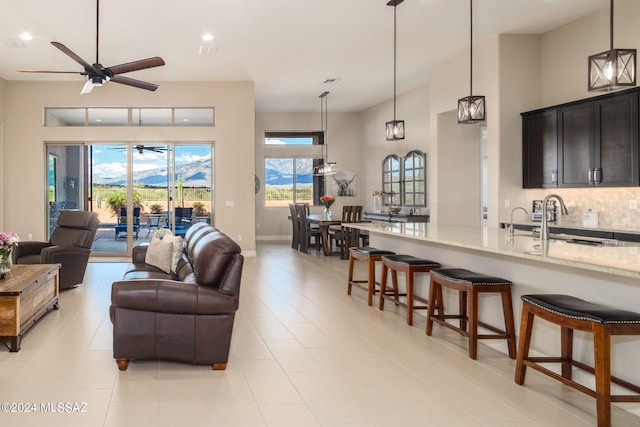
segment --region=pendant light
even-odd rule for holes
[[[396,66],[397,34],[397,25],[396,8],[400,4],[405,0],[391,0],[386,4],[389,6],[393,6],[394,10],[394,33],[393,42],[394,46],[393,71],[393,120],[386,122],[386,140],[391,141],[405,139],[404,128],[404,120],[396,120]]]
[[[334,175],[336,172],[337,166],[335,162],[328,162],[328,120],[327,99],[328,91],[325,91],[319,96],[321,109],[321,128],[323,135],[323,164],[314,168],[314,175],[321,176]]]
[[[614,0],[610,0],[610,50],[593,55],[588,57],[589,67],[589,78],[588,91],[607,91],[627,87],[634,87],[636,84],[636,49],[614,49],[613,45],[614,17]]]
[[[486,111],[485,96],[474,96],[473,93],[473,15],[473,0],[469,0],[470,6],[470,79],[470,94],[469,96],[458,100],[458,123],[469,124],[486,120]]]

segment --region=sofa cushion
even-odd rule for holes
[[[146,252],[145,263],[158,268],[166,273],[170,273],[172,270],[173,250],[173,243],[167,239],[162,239],[155,237],[153,237]]]
[[[171,266],[170,271],[176,274],[178,262],[180,259],[183,253],[184,246],[182,237],[173,235],[167,235],[161,240],[172,243],[172,247]]]
[[[202,236],[195,244],[193,248],[191,260],[196,276],[196,281],[199,285],[203,286],[223,288],[225,279],[229,271],[229,267],[234,263],[241,250],[237,243],[228,236],[223,233],[217,231]]]

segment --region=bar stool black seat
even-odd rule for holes
[[[395,252],[375,248],[367,246],[363,247],[358,247],[354,246],[349,248],[349,262],[348,285],[347,294],[350,295],[354,286],[360,289],[366,290],[368,294],[368,304],[370,307],[373,303],[373,296],[376,291],[375,286],[380,284],[375,279],[375,262],[381,261],[383,255],[393,255]],[[354,279],[355,260],[367,261],[368,265],[368,276],[366,280],[362,279]]]
[[[472,360],[477,358],[477,339],[507,339],[509,357],[516,358],[516,350],[515,331],[511,292],[511,282],[502,278],[477,273],[467,270],[458,268],[434,269],[431,273],[427,319],[426,334],[431,335],[434,321],[459,333],[469,338],[469,356]],[[501,295],[505,329],[503,330],[479,320],[478,315],[479,293],[497,292]],[[442,289],[443,286],[460,292],[459,297],[459,309],[458,314],[445,314]],[[478,325],[495,333],[493,334],[478,334]],[[459,327],[447,322],[446,319],[459,319]]]
[[[428,309],[428,300],[414,294],[414,273],[427,273],[436,268],[442,267],[438,262],[415,257],[411,255],[400,254],[396,255],[386,255],[382,256],[382,267],[379,305],[379,309],[383,311],[385,299],[391,301],[395,304],[407,308],[407,325],[413,325],[413,311],[419,309]],[[406,276],[406,293],[399,293],[397,276],[397,272],[404,272]],[[392,275],[392,287],[387,287],[387,276],[390,268]],[[424,303],[424,305],[414,305],[415,300]],[[405,301],[401,301],[400,297],[405,297]]]
[[[640,393],[640,387],[611,375],[611,335],[640,335],[640,313],[623,310],[600,304],[593,303],[571,296],[559,294],[541,294],[539,295],[523,295],[522,318],[516,363],[515,382],[520,385],[524,384],[526,368],[530,367],[596,399],[598,427],[607,427],[611,426],[611,402],[640,402],[640,395],[611,395],[611,382],[617,384],[635,393]],[[530,357],[529,352],[535,315],[561,327],[561,357]],[[595,368],[573,359],[572,351],[574,330],[592,332],[594,339],[594,354]],[[595,375],[595,391],[572,380],[572,366],[586,371]],[[561,363],[561,375],[542,366],[542,363]]]

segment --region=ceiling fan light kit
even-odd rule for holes
[[[99,0],[96,0],[96,60],[94,64],[90,64],[70,49],[60,42],[53,41],[50,43],[83,67],[83,71],[79,72],[63,71],[35,70],[21,70],[21,72],[78,74],[86,77],[87,79],[80,93],[85,94],[90,93],[94,86],[101,86],[110,81],[155,92],[159,85],[119,75],[126,73],[155,67],[165,65],[164,60],[158,56],[116,65],[109,67],[104,67],[99,61]]]

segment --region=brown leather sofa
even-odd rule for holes
[[[120,370],[126,370],[130,359],[164,359],[188,362],[194,364],[210,364],[214,370],[226,369],[235,314],[238,308],[241,277],[244,259],[239,246],[231,237],[204,223],[198,223],[189,228],[185,236],[183,252],[175,273],[167,273],[145,263],[147,246],[134,246],[132,257],[133,261],[121,281],[114,282],[112,286],[110,315],[113,326],[113,354]]]
[[[61,264],[59,279],[59,288],[63,289],[72,287],[82,283],[91,251],[92,244],[99,224],[97,213],[84,211],[62,210],[59,214],[56,227],[51,234],[49,241],[20,241],[12,252],[13,262],[17,264]]]

